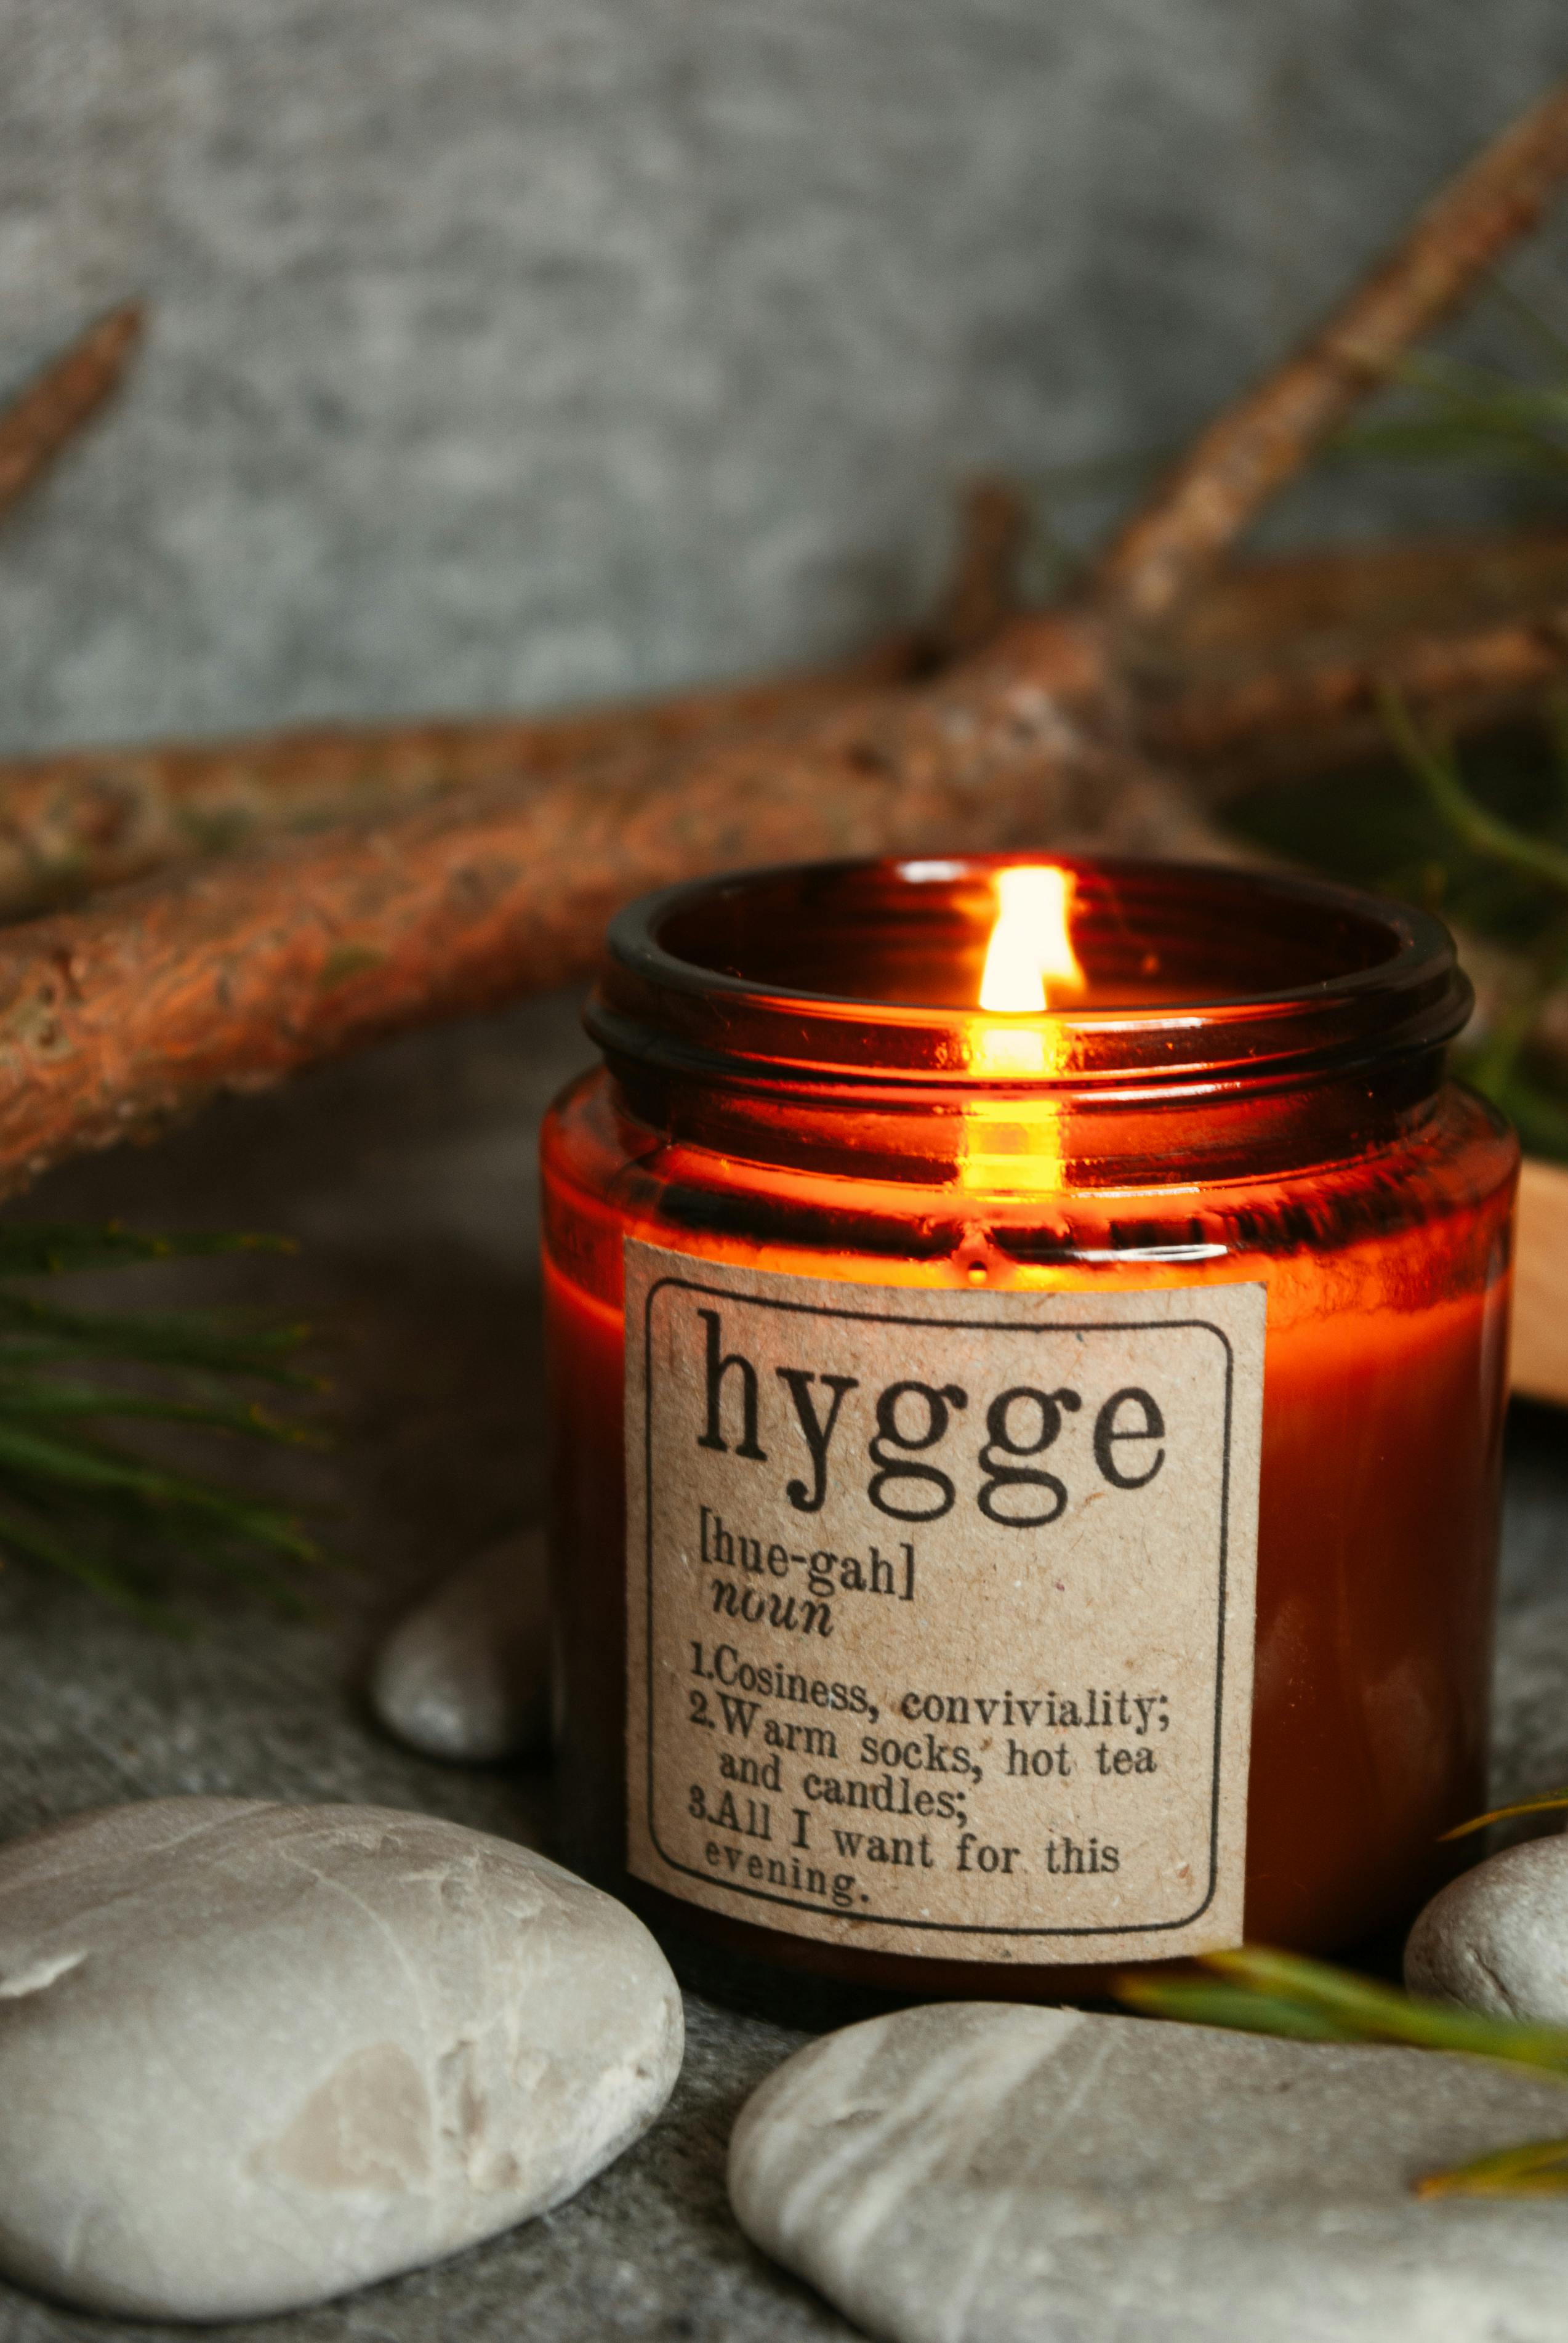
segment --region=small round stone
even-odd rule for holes
[[[192,1797],[157,1800],[90,1814],[0,1849],[0,2270],[19,2282],[92,2311],[205,2322],[255,2318],[301,2307],[446,2255],[561,2202],[637,2138],[665,2104],[681,2063],[683,2014],[673,1977],[653,1938],[625,1907],[535,1853],[461,1826],[396,1810]]]
[[[539,1530],[528,1529],[499,1542],[473,1557],[408,1614],[383,1645],[372,1670],[369,1697],[378,1719],[394,1736],[425,1755],[455,1761],[487,1763],[545,1746],[549,1725],[549,1614],[545,1541]]]
[[[1552,1836],[1519,1845],[1487,1859],[1441,1890],[1421,1914],[1407,1942],[1403,1971],[1409,1988],[1496,2016],[1568,2026],[1568,1837]]]

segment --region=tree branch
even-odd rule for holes
[[[1434,809],[1471,851],[1556,890],[1568,900],[1568,850],[1520,830],[1480,804],[1466,788],[1449,742],[1429,739],[1420,729],[1397,689],[1386,686],[1379,699],[1392,739],[1409,771],[1422,785]]]
[[[1549,613],[1568,602],[1568,527],[1559,522],[1544,527],[1335,548],[1228,562],[1198,587],[1175,622],[1127,653],[1122,664],[1140,687],[1154,690],[1231,680],[1292,665],[1309,669],[1330,659],[1368,651],[1378,642],[1416,634],[1460,636]]]
[[[1382,698],[1391,689],[1427,724],[1452,737],[1539,709],[1543,692],[1568,674],[1568,606],[1533,619],[1461,634],[1377,639],[1360,649],[1190,687],[1152,699],[1142,709],[1139,735],[1148,753],[1183,769],[1201,783],[1209,801],[1261,779],[1315,772],[1389,750]]]
[[[1297,353],[1215,420],[1114,538],[1097,568],[1093,597],[1103,610],[1134,629],[1165,622],[1271,499],[1362,399],[1386,381],[1395,359],[1439,322],[1504,250],[1535,225],[1568,171],[1568,82],[1561,83],[1486,147],[1420,215],[1412,228]]]
[[[1006,483],[982,479],[967,490],[960,505],[950,582],[934,617],[837,667],[687,691],[661,699],[537,718],[502,717],[311,728],[239,739],[77,749],[0,761],[0,920],[36,915],[166,867],[286,832],[313,830],[410,807],[457,790],[558,777],[584,777],[604,767],[652,771],[668,752],[733,733],[760,732],[933,673],[983,647],[1015,608],[1015,574],[1027,518],[1020,495]]]
[[[39,478],[65,446],[116,390],[141,339],[145,317],[141,305],[133,301],[107,314],[90,327],[65,352],[46,366],[0,416],[0,513],[4,513]]]
[[[456,792],[578,774],[641,759],[650,766],[673,750],[734,731],[763,729],[788,715],[828,710],[877,686],[895,687],[914,672],[925,653],[911,634],[839,669],[750,680],[654,701],[535,719],[508,717],[312,728],[226,740],[75,749],[0,762],[0,919],[13,920],[55,908],[167,866],[240,849],[276,835],[387,816]]]
[[[1062,626],[1055,693],[1042,689],[1038,632],[1024,666],[1006,645],[927,687],[879,693],[762,735],[701,740],[669,753],[653,779],[566,777],[469,790],[369,824],[276,843],[112,892],[81,910],[0,933],[0,1187],[15,1190],[54,1161],[118,1140],[227,1088],[254,1088],[314,1060],[414,1024],[472,1011],[580,976],[594,964],[609,915],[642,891],[717,869],[793,858],[1085,842],[1108,834],[1130,851],[1191,850],[1203,833],[1174,792],[1101,744],[1072,714],[1075,694],[1097,703],[1100,666],[1075,627]]]
[[[1019,607],[1018,576],[1030,526],[1027,500],[1014,483],[999,478],[981,478],[968,485],[961,504],[958,546],[950,583],[924,639],[931,665],[940,666],[974,652],[990,641]]]

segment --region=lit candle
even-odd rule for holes
[[[1083,1992],[1115,1967],[1255,1938],[1306,1949],[1342,1946],[1408,1912],[1452,1861],[1438,1835],[1482,1803],[1515,1146],[1486,1106],[1443,1078],[1443,1051],[1469,1006],[1446,935],[1423,914],[1307,883],[1208,868],[983,859],[805,868],[703,883],[640,904],[617,921],[589,1022],[608,1059],[552,1111],[544,1145],[563,1851],[656,1918],[765,1960],[916,1992]]]
[[[992,880],[996,907],[979,990],[979,1006],[992,1014],[974,1021],[970,1036],[970,1061],[977,1075],[1042,1078],[1060,1073],[1068,1037],[1062,1025],[1043,1012],[1082,997],[1085,980],[1070,937],[1072,874],[1059,866],[1021,865],[999,869]],[[986,1102],[967,1111],[960,1176],[966,1187],[990,1192],[1051,1191],[1061,1185],[1060,1122],[1055,1099],[1042,1082],[1013,1098],[1001,1114]],[[994,1012],[1004,1012],[1008,1021],[998,1023]]]

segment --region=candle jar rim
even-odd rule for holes
[[[1473,998],[1446,928],[1426,910],[1310,877],[1227,865],[1020,851],[781,864],[683,883],[638,899],[614,920],[585,1023],[608,1056],[720,1082],[793,1087],[1153,1090],[1257,1086],[1344,1074],[1362,1063],[1436,1052],[1464,1026]],[[1089,1000],[1032,1012],[986,1011],[975,1004],[1000,871],[1044,866],[1068,873],[1075,903],[1072,940],[1090,980]],[[1037,1052],[998,1046],[995,1036],[1039,1034]],[[819,986],[788,980],[820,968],[829,980]]]

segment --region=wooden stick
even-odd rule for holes
[[[1019,517],[1017,500],[987,491],[973,498],[954,585],[938,618],[839,669],[715,688],[655,702],[540,719],[491,718],[308,729],[224,741],[95,749],[0,762],[0,919],[35,915],[168,865],[293,832],[394,811],[465,789],[613,769],[621,779],[653,770],[673,749],[841,707],[874,687],[897,688],[999,625]],[[1155,655],[1129,669],[1144,746],[1221,788],[1249,773],[1318,769],[1378,741],[1375,693],[1392,661],[1416,712],[1456,730],[1515,710],[1561,669],[1551,612],[1568,602],[1568,529],[1553,529],[1242,563],[1207,582]]]
[[[1430,728],[1452,736],[1540,711],[1543,694],[1568,673],[1568,528],[1552,528],[1283,557],[1230,565],[1200,587],[1173,626],[1144,642],[1128,664],[1143,747],[1201,783],[1206,803],[1259,779],[1323,770],[1389,750],[1379,696],[1392,686]]]
[[[1421,214],[1411,229],[1295,356],[1217,418],[1156,488],[1151,498],[1114,538],[1096,571],[1095,598],[1125,625],[1141,628],[1163,623],[1269,501],[1367,395],[1386,382],[1400,356],[1447,314],[1505,248],[1535,225],[1568,171],[1568,82],[1563,82],[1487,146]]]
[[[0,514],[11,507],[37,481],[66,445],[116,389],[141,339],[145,322],[142,305],[132,301],[108,313],[85,331],[66,351],[45,366],[0,417]]]
[[[1362,650],[1187,689],[1143,709],[1140,734],[1150,754],[1183,768],[1201,782],[1210,801],[1256,780],[1316,771],[1389,750],[1388,730],[1379,707],[1382,694],[1392,689],[1419,716],[1423,728],[1450,737],[1539,709],[1544,691],[1568,675],[1568,604],[1534,619],[1483,628],[1462,636],[1420,635],[1380,639]]]
[[[923,641],[911,633],[840,669],[753,680],[654,701],[535,719],[511,717],[320,727],[231,739],[85,749],[0,761],[0,918],[14,920],[47,910],[166,866],[233,850],[277,834],[389,815],[455,792],[646,761],[650,769],[674,749],[733,731],[764,729],[787,715],[826,711],[878,686],[892,687],[914,672],[926,658]]]
[[[1019,492],[1001,481],[981,480],[970,487],[960,502],[951,582],[933,618],[837,667],[705,688],[661,699],[537,718],[505,717],[314,728],[228,740],[95,748],[0,761],[0,920],[36,915],[165,867],[286,831],[316,829],[412,806],[460,789],[615,768],[623,776],[654,769],[670,751],[733,732],[763,731],[783,720],[826,713],[865,694],[932,674],[995,635],[1015,605],[1016,568],[1027,517]]]
[[[1123,661],[1129,674],[1143,690],[1181,690],[1293,665],[1307,669],[1329,657],[1372,651],[1377,643],[1413,634],[1463,636],[1500,623],[1537,616],[1568,603],[1568,525],[1551,526],[1339,548],[1229,562],[1199,586],[1172,625],[1138,645]]]
[[[1568,1168],[1527,1160],[1521,1170],[1511,1373],[1513,1390],[1530,1397],[1568,1405]]]
[[[999,478],[980,478],[969,484],[962,499],[958,549],[948,590],[927,633],[924,645],[931,666],[940,666],[980,649],[994,637],[1019,606],[1018,577],[1030,524],[1027,502],[1015,484]]]
[[[1192,804],[1100,733],[1103,670],[1097,638],[1057,620],[1055,676],[1048,683],[1044,621],[1016,626],[986,655],[921,688],[864,689],[856,699],[778,719],[770,729],[700,731],[666,744],[650,778],[645,747],[592,769],[468,787],[396,813],[181,868],[105,895],[83,910],[0,931],[0,1192],[15,1192],[52,1162],[146,1129],[226,1088],[246,1089],[383,1034],[575,979],[593,966],[608,917],[638,892],[714,869],[814,855],[948,850],[1012,844],[1237,857]]]
[[[593,964],[613,910],[648,889],[717,869],[795,858],[1083,841],[1108,834],[1131,851],[1190,849],[1199,826],[1174,792],[1104,749],[1070,715],[1074,686],[1098,689],[1099,669],[1075,628],[1062,628],[1055,695],[1041,689],[1038,633],[1024,665],[1006,645],[934,684],[898,694],[869,692],[849,707],[765,735],[706,741],[670,755],[661,778],[642,783],[566,777],[464,792],[361,828],[341,829],[164,874],[85,908],[0,933],[0,1188],[15,1190],[54,1162],[190,1110],[219,1090],[262,1084],[316,1059],[417,1023],[464,1012],[581,975]]]

